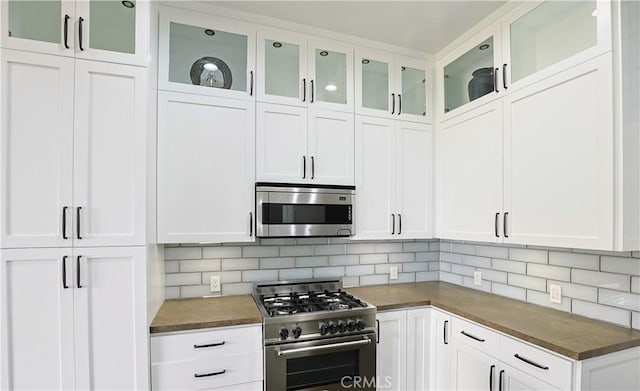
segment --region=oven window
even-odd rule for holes
[[[332,384],[340,384],[342,378],[348,376],[350,380],[355,376],[359,376],[359,350],[354,350],[323,354],[317,354],[309,357],[293,358],[287,360],[287,383],[286,390],[296,390]]]
[[[263,203],[263,224],[351,224],[351,205],[295,204]]]

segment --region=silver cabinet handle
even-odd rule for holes
[[[365,337],[364,339],[355,341],[344,342],[340,343],[306,347],[293,349],[281,350],[277,351],[277,356],[283,356],[296,353],[313,351],[352,346],[357,346],[370,344],[371,342],[370,338]]]
[[[544,370],[549,370],[549,368],[548,366],[544,366],[537,363],[521,356],[519,354],[515,354],[514,357],[528,364]]]
[[[508,229],[507,228],[507,217],[509,213],[510,212],[505,212],[503,216],[503,234],[505,238],[507,238],[509,237],[507,233]]]
[[[395,214],[391,214],[392,218],[392,233],[391,233],[392,235],[395,234]]]

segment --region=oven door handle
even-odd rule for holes
[[[302,352],[315,351],[334,348],[340,348],[344,347],[353,346],[366,345],[371,343],[371,339],[367,337],[363,338],[365,339],[355,341],[343,342],[339,343],[316,346],[312,346],[292,349],[280,350],[276,352],[279,357]]]

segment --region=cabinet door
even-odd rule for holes
[[[145,170],[146,144],[146,70],[139,67],[109,64],[77,59],[75,85],[74,170],[74,201],[76,222],[74,240],[76,246],[143,245],[145,240],[146,208],[145,204],[146,174]]]
[[[502,240],[501,226],[501,215],[495,216],[502,211],[503,165],[502,102],[497,100],[441,124],[440,138],[440,179],[441,185],[439,199],[441,217],[440,234],[442,238],[494,242]]]
[[[1,247],[52,247],[71,246],[71,230],[73,139],[73,89],[74,59],[8,50],[4,49],[2,53],[2,110],[0,159],[2,167],[0,172],[2,193],[0,198],[2,219]]]
[[[353,47],[335,42],[315,39],[309,41],[308,52],[308,62],[311,93],[309,103],[313,108],[330,110],[352,112],[354,108],[353,91]]]
[[[54,389],[65,390],[74,389],[74,358],[73,299],[72,265],[70,249],[26,249],[22,250],[1,250],[0,283],[2,290],[0,294],[2,314],[1,322],[2,366],[1,389]],[[37,280],[37,287],[33,286]]]
[[[307,153],[307,108],[262,103],[258,103],[256,119],[256,141],[257,177],[258,181],[293,183],[307,182],[311,174],[311,163]]]
[[[502,381],[502,385],[498,386],[500,390],[509,391],[536,391],[555,390],[559,390],[559,388],[550,385],[532,376],[505,364],[500,364],[500,372],[496,372],[498,377],[497,381]]]
[[[423,60],[401,57],[397,57],[395,64],[396,92],[397,96],[397,104],[396,108],[397,118],[408,121],[425,122],[431,122],[431,104],[428,92],[431,88],[431,80],[426,62]]]
[[[158,239],[160,243],[232,242],[253,241],[251,225],[253,218],[255,187],[255,112],[253,102],[166,92],[160,92],[159,97],[158,116]]]
[[[145,247],[93,248],[74,249],[75,280],[74,306],[76,389],[148,389],[149,364],[148,357],[148,342],[146,308],[146,264]]]
[[[365,49],[357,49],[355,61],[355,110],[356,114],[368,115],[389,118],[393,118],[398,111],[396,99],[397,92],[395,83],[396,79],[394,60],[394,56],[385,53],[373,51]]]
[[[406,357],[407,371],[407,376],[406,390],[430,390],[431,365],[430,361],[432,345],[430,336],[431,334],[431,309],[427,308],[420,308],[418,309],[412,309],[407,311],[407,353]]]
[[[507,15],[502,21],[503,53],[504,62],[502,71],[505,79],[503,87],[508,87],[509,93],[579,64],[589,59],[611,50],[611,3],[593,0],[574,2],[558,2],[554,1],[532,2],[519,6]]]
[[[451,349],[451,368],[450,389],[463,391],[472,390],[483,390],[490,391],[495,389],[498,384],[498,360],[488,355],[453,338]]]
[[[432,131],[431,125],[400,121],[396,121],[395,125],[396,131],[396,211],[398,215],[398,228],[397,233],[403,238],[427,238],[432,236],[432,184],[433,180],[432,169]]]
[[[476,35],[470,40],[439,61],[437,68],[437,76],[441,90],[438,95],[442,100],[438,102],[438,109],[443,121],[487,103],[500,97],[505,92],[502,87],[500,70],[502,66],[501,57],[501,46],[500,23],[495,23]]]
[[[505,99],[505,210],[508,214],[506,231],[508,238],[505,242],[593,249],[613,250],[614,205],[613,131],[611,54],[602,56],[509,95]]]
[[[406,352],[407,340],[407,311],[391,311],[378,313],[376,316],[378,323],[378,345],[376,351],[376,376],[379,387],[390,390],[405,390],[407,386],[406,378],[407,350]]]
[[[76,57],[80,58],[137,65],[148,65],[150,60],[148,54],[149,40],[150,2],[131,0],[126,1],[76,0],[76,13],[78,20],[78,38],[76,46]],[[82,33],[80,37],[80,29],[82,29]]]
[[[310,96],[310,86],[307,74],[307,42],[306,37],[290,32],[264,28],[258,32],[258,47],[257,66],[258,76],[256,80],[257,94],[257,101],[306,107]]]
[[[308,128],[308,154],[310,161],[310,182],[321,184],[348,185],[354,185],[354,116],[350,113],[329,112],[309,109]]]
[[[164,90],[247,100],[254,100],[255,90],[254,83],[257,75],[255,75],[256,33],[255,26],[235,20],[214,17],[210,15],[163,7],[160,11],[158,65],[158,89]]]
[[[3,48],[14,49],[73,57],[75,37],[74,31],[75,19],[75,2],[58,0],[25,1],[19,0],[1,1],[1,24],[3,28],[1,43]]]
[[[395,237],[395,139],[395,120],[363,116],[356,116],[356,136],[355,157],[356,187],[358,191],[355,214],[356,218],[356,239],[390,238]]]
[[[431,358],[430,361],[430,370],[431,376],[429,389],[438,390],[450,390],[450,374],[451,352],[450,336],[451,334],[451,316],[435,309],[431,309],[431,329],[432,343],[430,351]]]

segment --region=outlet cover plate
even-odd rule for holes
[[[210,275],[210,291],[213,292],[220,292],[221,288],[221,283],[220,276],[216,275],[212,275],[211,277]]]
[[[398,267],[396,266],[392,266],[389,268],[390,274],[390,279],[393,280],[398,279]]]
[[[557,285],[550,285],[549,289],[550,293],[549,292],[550,296],[549,299],[551,303],[561,304],[562,301],[561,286]]]
[[[474,271],[474,285],[481,286],[482,284],[482,276],[480,271]]]

